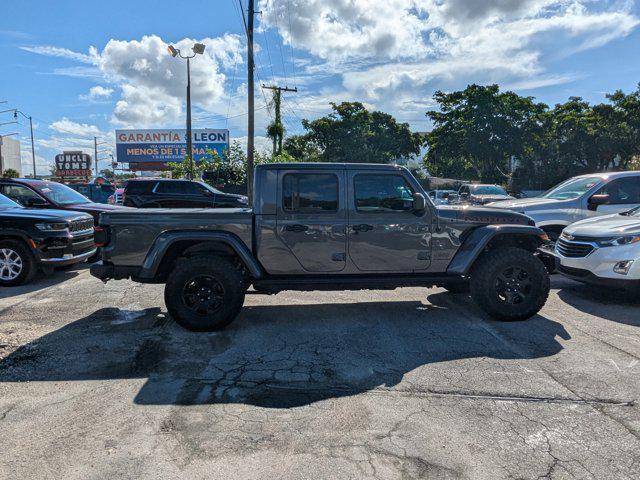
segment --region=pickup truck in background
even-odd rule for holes
[[[238,315],[250,285],[257,293],[274,294],[284,290],[393,289],[406,286],[442,286],[453,292],[470,290],[472,297],[485,312],[499,320],[523,320],[536,314],[545,303],[549,292],[549,276],[536,251],[548,238],[527,216],[506,210],[450,206],[435,207],[415,178],[402,166],[364,164],[296,163],[263,165],[256,167],[253,208],[215,209],[151,209],[104,212],[95,239],[102,248],[102,261],[91,266],[91,274],[102,280],[130,278],[136,282],[165,283],[165,300],[169,313],[181,326],[198,332],[224,328]]]

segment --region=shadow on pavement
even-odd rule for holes
[[[0,287],[0,299],[13,297],[19,295],[30,293],[44,289],[69,280],[79,275],[79,271],[74,270],[60,271],[57,270],[48,275],[38,272],[29,284],[12,287]]]
[[[623,324],[634,326],[640,326],[640,314],[638,309],[629,309],[629,307],[640,307],[640,294],[636,293],[623,292],[615,289],[588,285],[575,282],[562,284],[562,288],[557,292],[560,299],[569,305],[585,313]]]
[[[556,337],[571,338],[560,324],[539,315],[525,322],[507,323],[485,322],[450,309],[442,294],[433,294],[426,304],[418,301],[247,306],[237,320],[224,332],[205,334],[187,332],[176,325],[157,308],[135,311],[103,309],[21,347],[0,361],[0,382],[61,381],[137,378],[149,379],[134,399],[137,404],[183,404],[242,403],[264,407],[285,408],[397,385],[406,373],[427,364],[469,358],[527,359],[554,355],[563,348]]]

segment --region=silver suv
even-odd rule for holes
[[[568,179],[556,186],[539,197],[491,203],[491,207],[507,209],[525,214],[533,219],[538,227],[546,231],[552,240],[556,240],[565,227],[577,221],[596,216],[618,213],[629,210],[640,205],[640,171],[625,171],[582,175]]]

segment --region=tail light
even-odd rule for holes
[[[110,231],[108,227],[100,226],[94,226],[94,241],[95,245],[99,247],[103,247],[108,244],[110,239],[109,236]]]

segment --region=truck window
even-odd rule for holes
[[[283,209],[288,212],[307,213],[320,213],[337,212],[338,208],[338,179],[336,175],[332,174],[286,174],[283,179]]]
[[[354,184],[356,208],[359,212],[369,213],[390,212],[404,211],[411,210],[413,205],[413,190],[402,176],[398,175],[387,175],[359,174],[354,177]]]
[[[199,192],[198,187],[195,183],[186,181],[162,181],[158,183],[155,189],[155,193],[168,194],[179,194],[183,195],[194,194],[198,194]]]

